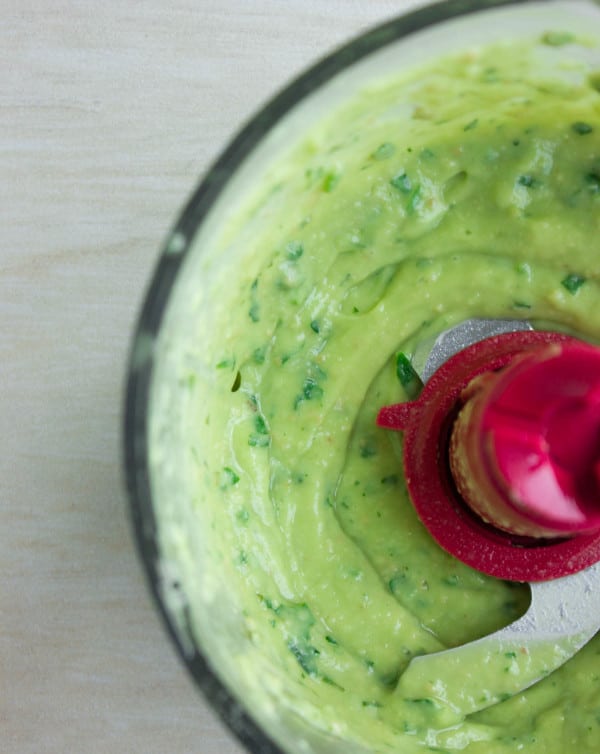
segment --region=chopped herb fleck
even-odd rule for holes
[[[532,305],[529,303],[522,301],[518,300],[514,300],[513,303],[513,307],[517,309],[531,309]]]
[[[258,322],[260,318],[259,310],[260,308],[257,302],[253,302],[249,310],[249,315],[251,319],[254,323]]]
[[[576,133],[580,135],[585,135],[589,134],[593,131],[593,127],[589,124],[582,121],[578,121],[572,124],[571,129]]]
[[[319,334],[320,330],[320,326],[318,321],[316,320],[312,320],[310,324],[311,329],[316,333]]]
[[[404,193],[409,193],[412,188],[412,181],[405,172],[399,174],[392,178],[390,182],[393,187],[400,191]]]
[[[248,444],[252,447],[266,447],[270,444],[270,440],[269,436],[252,433],[248,439]]]
[[[303,244],[299,241],[290,241],[286,247],[287,258],[294,261],[299,259],[303,254],[304,250]]]
[[[227,358],[222,360],[216,364],[216,368],[219,369],[233,368],[234,367],[236,362],[234,358]]]
[[[237,392],[239,389],[241,385],[241,373],[238,369],[238,371],[235,378],[231,388],[231,392]]]
[[[518,177],[517,182],[520,185],[528,188],[532,188],[536,187],[538,183],[534,177],[529,174],[525,174]]]
[[[479,118],[475,118],[466,125],[465,125],[463,129],[465,132],[468,131],[472,130],[476,128],[479,122]]]
[[[265,435],[269,433],[266,424],[264,417],[259,414],[255,417],[254,422],[255,428],[258,433]]]
[[[267,447],[270,443],[270,435],[264,418],[261,414],[257,414],[254,419],[254,425],[255,431],[249,435],[248,444],[253,447]]]
[[[338,173],[334,172],[328,172],[325,176],[322,183],[322,188],[324,192],[329,193],[336,187],[339,182],[341,177]]]
[[[322,676],[321,678],[322,682],[326,684],[334,687],[342,691],[345,691],[345,689],[332,679],[328,676]]]
[[[410,361],[402,351],[396,354],[396,374],[407,395],[411,400],[417,397],[423,388],[423,384],[419,376],[413,367]]]
[[[244,508],[241,508],[236,514],[236,518],[240,523],[245,524],[249,521],[250,516],[248,510]]]
[[[394,486],[398,484],[399,478],[397,474],[391,474],[381,479],[381,484],[388,486]]]
[[[288,648],[294,656],[304,671],[311,676],[316,675],[317,671],[317,657],[320,654],[318,650],[307,642],[303,641],[295,641],[293,640],[288,643]]]
[[[329,644],[334,645],[338,645],[338,643],[334,638],[334,637],[330,635],[326,635],[325,638],[325,639]]]
[[[407,204],[407,210],[409,214],[414,213],[419,203],[421,188],[418,183],[414,188],[410,194]]]
[[[259,365],[263,364],[265,362],[266,350],[268,349],[264,346],[254,350],[252,354],[252,358],[255,363]]]
[[[585,179],[588,189],[592,193],[600,193],[600,173],[591,172],[586,175]]]
[[[407,580],[406,574],[399,573],[401,574],[397,574],[390,579],[388,583],[389,588],[392,594],[398,594],[406,584]]]
[[[317,383],[313,378],[307,378],[304,383],[303,388],[302,394],[306,400],[311,400],[315,398],[320,398],[323,394],[323,390]]]
[[[373,438],[365,438],[361,441],[359,449],[359,453],[362,458],[367,459],[377,455],[378,450],[376,442]]]
[[[577,274],[571,273],[564,278],[561,282],[562,286],[574,296],[586,281],[585,277]]]
[[[575,37],[571,32],[557,31],[548,31],[542,35],[541,39],[542,43],[551,46],[557,47],[566,45],[575,41]]]
[[[392,156],[396,151],[395,147],[392,143],[386,142],[380,145],[371,156],[377,160],[383,160],[388,158]]]
[[[240,480],[240,478],[234,470],[229,467],[224,467],[221,474],[221,481],[220,488],[223,490],[233,486],[237,484]]]

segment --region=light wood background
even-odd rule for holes
[[[196,691],[170,645],[150,601],[132,543],[120,467],[120,417],[126,356],[131,330],[164,235],[204,170],[243,120],[291,76],[348,37],[424,0],[103,0],[0,0],[0,307],[2,327],[0,338],[0,751],[6,754],[166,753],[240,754],[241,750]]]

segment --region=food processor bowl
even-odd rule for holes
[[[249,200],[257,183],[272,171],[322,118],[351,100],[359,92],[394,74],[420,66],[445,55],[503,40],[525,40],[556,30],[584,36],[600,25],[600,9],[589,0],[450,0],[412,11],[358,37],[320,61],[265,105],[240,131],[205,176],[167,237],[141,312],[131,347],[124,419],[124,449],[126,478],[137,545],[155,602],[183,662],[215,710],[248,749],[256,754],[295,754],[300,752],[362,754],[374,750],[334,724],[313,724],[304,713],[301,700],[289,698],[285,680],[265,657],[256,656],[246,663],[240,647],[251,646],[251,637],[239,605],[213,558],[219,545],[214,541],[211,517],[192,481],[207,472],[202,465],[203,442],[210,442],[209,428],[194,425],[195,400],[185,379],[206,368],[198,354],[202,351],[201,329],[219,327],[216,310],[225,273],[247,264],[246,251],[256,229],[250,222],[233,236],[227,231],[229,221]],[[192,547],[197,557],[197,580],[193,585],[182,579],[182,561]],[[576,53],[584,60],[597,60],[597,50],[580,47]],[[567,81],[572,72],[558,68],[551,73]],[[193,430],[200,439],[190,453],[190,434]],[[200,399],[209,403],[213,397],[206,392]],[[188,527],[192,510],[197,526]]]

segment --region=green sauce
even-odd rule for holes
[[[592,342],[600,339],[600,270],[597,247],[600,230],[600,95],[593,76],[580,67],[576,83],[546,78],[533,63],[537,54],[566,55],[558,34],[527,47],[485,49],[458,56],[368,90],[314,129],[259,185],[250,208],[223,230],[223,248],[232,248],[244,237],[243,264],[218,272],[207,292],[210,316],[187,320],[198,349],[177,364],[187,419],[187,449],[176,461],[187,476],[184,511],[165,503],[159,514],[165,557],[174,562],[199,638],[233,687],[267,726],[290,717],[345,741],[339,752],[466,752],[473,754],[596,752],[600,738],[600,644],[598,637],[561,668],[530,689],[481,712],[445,720],[434,695],[414,699],[402,694],[402,673],[413,657],[462,644],[509,624],[528,608],[528,588],[482,576],[438,549],[418,520],[407,495],[401,463],[401,436],[375,427],[378,407],[411,398],[419,386],[409,361],[416,343],[470,317],[525,318],[538,327],[566,330]],[[519,656],[508,650],[478,667],[456,666],[453,681],[459,689],[464,673],[481,672],[483,690],[503,687],[501,673],[519,673]],[[163,461],[165,439],[155,421],[153,459],[158,469]]]

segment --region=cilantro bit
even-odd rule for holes
[[[538,184],[537,180],[533,176],[529,174],[518,176],[517,183],[522,186],[529,188],[535,188]]]
[[[288,259],[295,261],[299,259],[303,255],[304,251],[303,244],[299,241],[290,241],[286,247],[286,251]]]
[[[476,128],[479,122],[479,118],[475,118],[466,125],[464,126],[463,130],[466,132],[472,130]]]
[[[404,193],[410,193],[412,186],[412,182],[408,176],[404,171],[403,173],[399,174],[392,178],[390,182],[393,187],[400,191]]]
[[[571,125],[571,130],[580,135],[588,135],[593,131],[593,127],[589,124],[585,122],[581,121],[577,121]]]
[[[255,431],[249,435],[248,444],[252,447],[267,447],[270,443],[270,434],[265,419],[261,414],[256,414],[254,421],[254,427]]]
[[[237,392],[239,389],[241,385],[241,373],[238,369],[238,371],[235,378],[231,388],[231,392]]]
[[[564,278],[561,282],[561,284],[567,291],[573,295],[575,295],[581,287],[586,281],[585,277],[577,274],[571,273]]]
[[[396,356],[396,374],[409,399],[412,400],[418,396],[423,387],[423,383],[407,357],[403,352],[399,352]]]
[[[221,478],[220,489],[224,490],[235,485],[240,481],[240,477],[238,475],[234,470],[229,467],[224,467],[221,474]]]
[[[585,179],[588,189],[592,193],[600,193],[600,173],[593,172],[586,175]]]
[[[571,32],[549,31],[544,33],[541,39],[542,43],[549,46],[558,47],[571,43],[575,41],[575,37]]]
[[[305,380],[302,391],[303,397],[307,400],[311,400],[315,398],[320,398],[323,394],[323,390],[314,379],[309,377]]]
[[[322,183],[322,188],[324,192],[329,193],[336,187],[339,182],[341,176],[335,172],[328,172],[325,176]]]
[[[386,142],[380,145],[374,152],[371,156],[376,160],[382,160],[386,159],[390,157],[394,154],[396,150],[395,146],[392,143]]]

